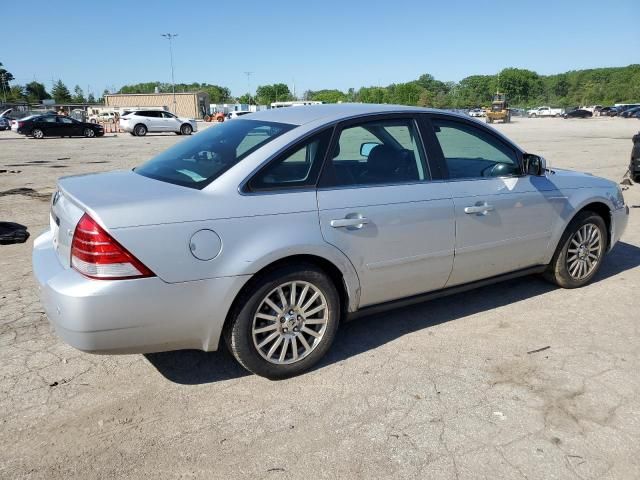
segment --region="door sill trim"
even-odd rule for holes
[[[354,312],[348,312],[346,319],[348,321],[365,316],[393,309],[400,308],[460,293],[478,288],[500,282],[513,279],[524,276],[541,273],[546,270],[547,265],[538,265],[477,281],[412,296],[364,307]]]

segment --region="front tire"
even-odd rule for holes
[[[180,129],[180,134],[183,135],[191,135],[191,134],[193,130],[192,126],[188,124],[183,124]]]
[[[579,288],[589,283],[596,274],[600,267],[607,247],[607,227],[602,217],[596,213],[589,211],[584,211],[577,214],[567,227],[560,241],[556,251],[544,275],[547,280],[563,288]]]
[[[94,130],[90,128],[85,128],[83,132],[84,137],[91,138],[95,137],[95,135],[96,135]]]
[[[241,365],[253,373],[272,379],[282,379],[297,375],[309,369],[326,353],[333,341],[339,324],[340,300],[335,286],[329,277],[319,268],[310,264],[280,268],[256,279],[238,301],[237,307],[225,332],[225,339],[231,352]]]

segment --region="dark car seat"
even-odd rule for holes
[[[398,177],[398,169],[401,165],[402,160],[400,152],[386,145],[378,145],[371,150],[367,160],[367,169],[362,175],[360,179],[362,183],[382,183],[395,182],[402,179]]]

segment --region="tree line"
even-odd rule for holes
[[[506,68],[494,75],[471,75],[457,82],[436,80],[431,74],[423,74],[418,79],[403,83],[396,83],[385,86],[371,86],[343,91],[337,89],[309,90],[304,92],[301,99],[320,101],[327,103],[346,102],[383,103],[424,106],[438,108],[469,108],[489,105],[495,92],[499,91],[506,94],[512,106],[529,107],[544,104],[560,107],[586,105],[640,102],[640,64],[635,64],[624,67],[618,67],[577,70],[551,75],[540,75],[530,69]],[[57,80],[49,93],[44,84],[35,81],[22,85],[12,83],[15,77],[0,64],[0,94],[10,102],[23,101],[33,103],[52,98],[58,103],[101,103],[102,97],[96,99],[92,93],[86,94],[79,85],[75,86],[72,93],[62,81]],[[175,92],[191,92],[200,91],[208,93],[212,103],[238,103],[269,104],[273,102],[295,100],[295,96],[284,82],[258,86],[254,96],[248,93],[233,98],[229,88],[211,83],[176,83]],[[146,82],[124,86],[116,93],[152,93],[156,90],[163,93],[173,92],[173,85],[165,82]],[[106,89],[102,96],[109,93]]]

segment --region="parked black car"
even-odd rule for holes
[[[4,117],[0,117],[0,131],[4,131],[5,130],[10,129],[10,123],[9,119]]]
[[[38,138],[42,138],[46,136],[70,137],[74,136],[95,137],[104,135],[104,129],[102,125],[77,121],[77,120],[65,116],[53,115],[42,115],[18,121],[18,133]]]
[[[563,118],[567,119],[568,118],[590,118],[594,115],[591,111],[577,108],[566,112],[563,116]]]
[[[630,168],[629,166],[631,176],[635,182],[640,182],[640,131],[632,139],[634,145],[632,151],[631,155]]]
[[[630,118],[634,116],[634,114],[640,111],[640,106],[636,106],[636,107],[629,108],[620,113],[619,116],[623,118]]]

